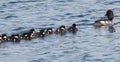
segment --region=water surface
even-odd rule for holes
[[[120,62],[120,35],[119,36],[120,24],[119,26],[120,18],[119,14],[120,12],[120,5],[119,7],[120,1],[118,0],[91,0],[0,0],[0,34],[4,33],[8,33],[9,35],[13,33],[19,33],[23,31],[28,30],[34,27],[36,31],[40,30],[42,28],[47,29],[45,28],[51,27],[55,30],[57,28],[61,25],[65,25],[66,27],[70,26],[74,23],[78,24],[77,25],[78,30],[77,34],[73,35],[74,34],[68,33],[64,36],[54,35],[50,35],[43,39],[39,38],[28,41],[23,40],[19,43],[4,43],[0,45],[0,61],[3,62]],[[98,29],[95,29],[91,24],[96,20],[100,18],[104,18],[106,16],[104,16],[106,12],[108,9],[112,9],[115,14],[114,23],[115,21],[116,25],[114,25],[116,32],[110,32],[108,27],[102,27]]]

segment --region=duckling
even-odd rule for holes
[[[46,33],[45,33],[44,29],[41,29],[38,34],[38,36],[42,38],[45,37]]]
[[[49,35],[47,34],[52,34],[53,32],[52,28],[47,28],[46,34]]]
[[[78,29],[76,28],[76,24],[72,24],[72,26],[68,28],[68,31],[74,33],[76,33]]]
[[[3,33],[5,34],[2,34],[2,41],[7,41],[8,39],[7,34]]]
[[[20,38],[19,34],[12,34],[10,38],[11,38],[11,41],[16,42],[20,42]]]
[[[55,33],[57,34],[61,34],[62,35],[66,34],[66,29],[64,25],[61,25],[60,27],[56,29]]]

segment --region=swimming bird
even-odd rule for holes
[[[30,40],[36,37],[36,33],[34,29],[30,29],[30,30],[26,32],[21,35],[20,34],[20,38],[26,40]]]
[[[21,37],[22,39],[27,40],[31,40],[33,38],[30,37],[30,33],[28,32],[26,32],[22,34]]]
[[[44,30],[45,29],[41,29],[38,33],[38,37],[44,38],[46,34]]]
[[[55,33],[57,34],[61,34],[62,35],[66,34],[66,30],[67,31],[65,26],[63,25],[60,26],[60,27],[56,29]]]
[[[7,34],[3,33],[5,34],[2,34],[2,41],[7,41],[8,39]]]
[[[33,29],[30,29],[28,33],[29,33],[29,37],[31,38],[35,38],[36,36],[36,34],[35,29],[31,28]]]
[[[20,38],[19,34],[12,34],[10,37],[10,41],[15,42],[20,42],[21,39]]]
[[[76,24],[72,24],[72,26],[67,29],[69,32],[76,33],[76,31],[79,29],[76,28]]]
[[[110,26],[114,25],[113,18],[114,20],[114,14],[112,10],[107,10],[106,14],[104,15],[107,16],[107,19],[100,19],[94,22],[93,25],[96,26]]]
[[[46,35],[52,34],[53,33],[53,29],[51,28],[47,28]]]

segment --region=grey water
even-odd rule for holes
[[[0,0],[0,34],[5,33],[9,35],[13,33],[20,33],[30,29],[33,28],[37,31],[38,31],[42,28],[47,29],[45,28],[51,27],[55,30],[57,28],[61,25],[65,25],[67,27],[71,26],[74,23],[78,24],[77,25],[78,30],[76,34],[67,33],[67,34],[63,36],[57,35],[52,35],[48,36],[43,39],[39,38],[34,39],[30,41],[23,40],[19,43],[9,43],[11,42],[0,44],[0,62],[120,62],[120,23],[119,25],[120,19],[120,1],[118,0]],[[105,14],[108,9],[112,9],[115,15],[114,22],[117,23],[113,26],[115,30],[115,32],[111,32],[109,27],[102,27],[98,29],[96,29],[91,25],[95,20],[106,17],[103,15],[106,15]]]

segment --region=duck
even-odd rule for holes
[[[76,33],[78,29],[76,28],[76,24],[72,24],[72,26],[67,29],[69,32]]]
[[[36,34],[35,29],[31,28],[33,29],[30,29],[28,33],[29,33],[29,37],[31,38],[35,38],[36,36]]]
[[[30,40],[36,37],[36,34],[35,29],[31,28],[33,29],[31,29],[26,32],[24,32],[21,36],[20,34],[20,38],[26,40]]]
[[[41,29],[38,33],[38,37],[44,38],[46,34],[44,29]]]
[[[66,34],[66,30],[67,31],[65,26],[63,25],[60,26],[60,27],[55,30],[55,34],[59,34],[63,35]]]
[[[20,38],[19,34],[13,34],[10,36],[10,40],[14,42],[20,42]]]
[[[109,9],[109,11],[108,9],[105,15],[106,17],[107,15],[107,19],[100,19],[96,20],[93,24],[95,26],[110,26],[114,25],[113,18],[114,20],[114,15],[113,11]]]
[[[53,29],[51,28],[47,28],[46,33],[48,35],[53,33]]]
[[[7,34],[5,33],[3,34],[2,35],[2,41],[7,41],[8,39]]]
[[[31,35],[27,32],[26,32],[22,34],[21,37],[22,39],[27,40],[31,40],[30,36],[28,35]]]

